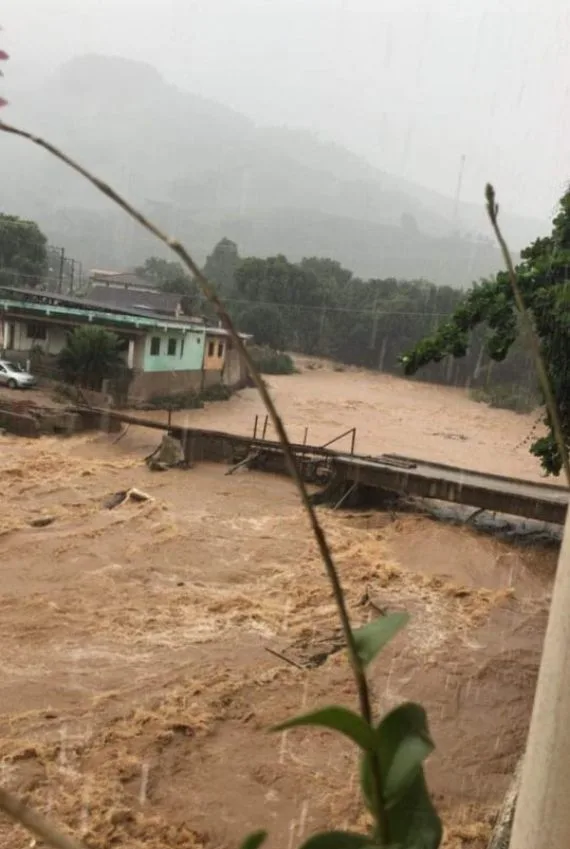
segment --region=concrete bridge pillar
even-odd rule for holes
[[[534,702],[531,724],[522,768],[521,781],[509,849],[560,849],[570,845],[570,512],[569,508],[558,565]]]

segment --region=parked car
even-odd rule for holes
[[[31,388],[37,384],[37,379],[31,374],[21,365],[7,360],[0,360],[0,385],[4,385],[14,389],[18,388],[22,389],[27,388]]]

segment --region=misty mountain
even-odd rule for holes
[[[187,244],[200,262],[223,235],[238,243],[241,256],[285,253],[293,262],[305,255],[331,256],[364,277],[423,277],[442,284],[464,285],[499,268],[501,259],[491,239],[483,208],[461,204],[455,209],[455,201],[380,171],[360,157],[309,132],[279,127],[261,127],[232,109],[169,84],[150,65],[114,57],[85,56],[64,64],[56,75],[13,96],[5,119],[25,126],[62,146],[66,152],[107,180]],[[35,218],[51,240],[89,267],[122,268],[140,263],[147,255],[161,253],[154,242],[84,181],[43,152],[21,140],[0,137],[2,183],[0,210]],[[505,216],[503,222],[517,250],[542,232],[546,223]]]

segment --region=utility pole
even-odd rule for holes
[[[522,768],[521,781],[509,849],[561,849],[568,844],[570,833],[570,584],[570,509],[566,521],[563,541],[559,557],[535,695],[531,723]]]
[[[74,290],[75,274],[75,265],[79,266],[79,284],[81,288],[82,276],[82,263],[74,259],[69,259],[68,261],[71,267],[70,276],[70,283],[69,294],[73,294]]]
[[[58,292],[61,294],[63,290],[63,279],[65,256],[65,248],[59,249],[61,252],[60,256],[59,277]]]

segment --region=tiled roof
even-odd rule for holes
[[[174,316],[180,301],[180,295],[155,291],[140,292],[136,290],[101,286],[91,288],[88,297],[91,302],[118,308],[127,309],[145,310],[156,313],[162,313]]]
[[[152,290],[157,288],[156,284],[141,277],[133,272],[121,272],[97,270],[91,270],[89,277],[90,280],[100,283],[108,283],[113,285],[126,286],[138,286],[138,287]]]

